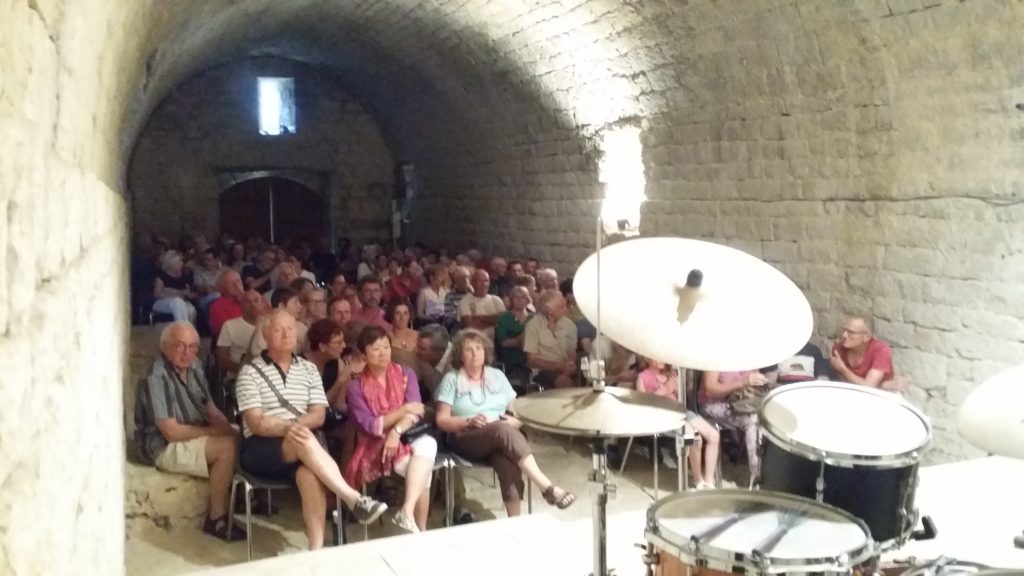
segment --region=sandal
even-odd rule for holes
[[[228,523],[227,516],[223,516],[216,519],[208,517],[204,523],[202,532],[229,542],[233,541],[244,540],[247,536],[246,532],[237,524],[234,525],[230,534],[228,534]]]
[[[550,505],[555,506],[562,511],[572,505],[576,501],[576,496],[573,492],[564,491],[553,484],[542,492],[544,500]],[[555,496],[556,489],[562,492],[561,498]]]

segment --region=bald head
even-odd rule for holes
[[[474,295],[479,298],[484,297],[488,292],[490,284],[490,276],[485,270],[477,268],[473,273],[472,278],[472,286]]]
[[[200,337],[192,324],[186,321],[178,321],[165,326],[161,333],[160,342],[162,353],[176,369],[184,371],[188,369],[194,362],[198,353],[200,345]]]
[[[240,300],[244,291],[244,287],[240,275],[234,270],[229,269],[222,273],[218,282],[218,290],[224,295]]]

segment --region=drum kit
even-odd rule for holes
[[[1004,574],[942,557],[932,564],[885,567],[880,562],[881,553],[898,549],[911,539],[933,538],[937,530],[927,517],[921,517],[914,505],[920,459],[931,438],[931,425],[923,413],[894,393],[842,383],[820,381],[780,386],[764,396],[758,411],[762,454],[760,481],[756,490],[682,491],[654,503],[647,513],[644,559],[647,575],[723,576],[729,574],[953,576],[963,574]],[[718,244],[678,238],[641,238],[601,247],[578,268],[573,291],[582,313],[598,327],[598,338],[606,336],[636,353],[692,370],[734,371],[760,369],[793,355],[810,340],[813,322],[810,306],[799,288],[781,272],[753,256]],[[527,425],[550,433],[588,438],[591,446],[594,539],[593,576],[608,576],[606,549],[606,512],[608,499],[616,493],[607,469],[606,440],[615,438],[658,435],[680,431],[686,418],[686,394],[680,390],[679,401],[633,390],[605,387],[601,359],[591,363],[592,386],[539,392],[516,399],[512,410]],[[959,425],[967,438],[990,451],[1024,458],[1024,422],[1003,403],[994,409],[989,397],[1005,399],[1005,388],[1020,383],[1024,369],[978,388],[975,408],[968,397]],[[1006,414],[1005,423],[1014,430],[993,432],[993,410]],[[615,298],[614,306],[601,306],[602,292]]]

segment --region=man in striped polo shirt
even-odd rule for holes
[[[160,341],[162,355],[155,360],[147,378],[140,384],[135,407],[136,440],[144,458],[161,470],[210,479],[210,512],[203,528],[203,532],[228,540],[245,539],[245,532],[236,526],[229,536],[226,517],[230,485],[234,473],[237,433],[223,414],[213,403],[202,367],[196,360],[199,347],[199,336],[192,324],[186,321],[171,323],[162,330]]]
[[[255,475],[270,478],[295,478],[301,497],[305,526],[310,550],[323,547],[328,492],[334,493],[350,508],[358,521],[365,524],[373,522],[388,508],[385,504],[360,494],[345,482],[335,461],[319,442],[313,432],[324,424],[327,403],[320,375],[315,365],[293,354],[296,343],[296,319],[285,310],[275,309],[264,326],[263,334],[267,347],[265,351],[240,369],[236,382],[236,393],[239,409],[243,416],[244,438],[240,457],[242,468]]]

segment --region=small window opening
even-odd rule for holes
[[[277,77],[259,77],[258,83],[259,121],[260,134],[274,136],[285,134],[294,134],[296,130],[296,111],[294,99],[294,79]]]

